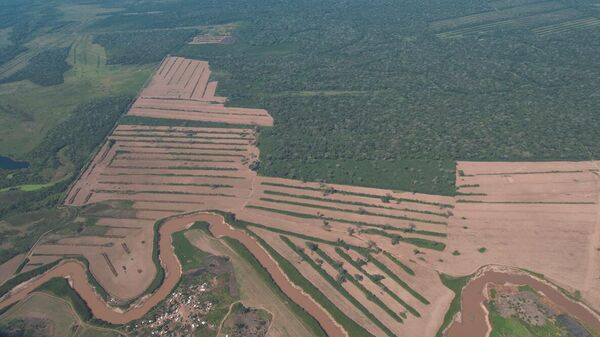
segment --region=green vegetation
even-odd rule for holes
[[[10,337],[40,336],[53,337],[114,337],[123,336],[118,331],[108,328],[92,325],[90,321],[85,321],[83,317],[77,317],[82,313],[89,313],[88,309],[79,297],[69,286],[65,279],[53,279],[40,287],[23,301],[11,306],[0,314],[0,335]]]
[[[449,325],[452,321],[455,314],[459,312],[461,308],[461,293],[464,286],[468,283],[472,276],[472,275],[461,277],[454,277],[443,274],[439,274],[440,279],[443,284],[452,291],[454,292],[454,297],[451,303],[449,308],[444,317],[444,321],[436,334],[436,337],[442,337],[442,333]]]
[[[42,285],[35,290],[49,293],[57,297],[65,299],[69,301],[77,314],[83,321],[88,321],[94,317],[87,305],[83,300],[70,286],[67,280],[63,278],[52,278],[47,282]]]
[[[0,286],[0,297],[4,296],[7,293],[13,288],[19,284],[34,277],[42,274],[48,270],[52,268],[58,264],[58,262],[54,262],[37,268],[24,273],[22,273],[9,279],[5,283]]]
[[[168,54],[172,52],[190,40],[198,31],[194,29],[188,29],[184,30],[148,31],[105,33],[97,35],[94,39],[94,43],[101,45],[106,49],[108,58],[108,64],[136,64],[155,63],[159,62]]]
[[[563,337],[572,336],[566,330],[562,328],[554,321],[547,320],[545,324],[540,326],[529,324],[520,319],[515,317],[505,318],[500,315],[496,310],[493,304],[488,304],[488,310],[490,311],[489,318],[492,328],[490,337],[503,337],[507,336],[530,337]]]
[[[131,100],[127,97],[114,97],[98,100],[81,106],[67,119],[50,130],[42,143],[29,153],[32,169],[20,170],[0,177],[0,187],[7,190],[0,193],[0,217],[22,212],[51,207],[57,204],[68,185],[75,177],[75,173],[80,171],[97,148],[120,115],[126,110]],[[47,184],[47,180],[55,180]],[[56,172],[62,172],[57,177]],[[14,186],[19,188],[10,188]]]
[[[478,29],[458,39],[439,39],[436,23],[448,18],[467,23],[469,15],[488,12],[481,24],[497,24],[495,3],[474,4],[463,0],[442,4],[432,1],[393,4],[383,1],[358,1],[348,8],[335,0],[314,3],[268,2],[250,5],[230,0],[226,17],[243,22],[234,33],[237,41],[234,45],[185,46],[179,54],[207,59],[218,72],[221,88],[234,101],[267,108],[276,119],[275,128],[261,133],[261,173],[292,178],[388,187],[448,194],[453,192],[453,160],[589,160],[588,148],[597,157],[594,107],[600,102],[596,93],[598,68],[588,74],[589,62],[598,53],[600,46],[595,39],[598,27],[556,34],[550,39],[537,37],[529,31],[530,25],[544,27],[548,21],[571,22],[571,17],[559,15],[568,10],[579,16],[592,15],[584,4],[546,2],[527,6],[516,4],[509,10],[514,18],[550,11],[545,18],[541,14],[529,25],[508,22],[499,28]],[[210,22],[208,10],[197,22]],[[269,19],[260,14],[262,8],[268,8]],[[167,26],[165,14],[159,25]],[[125,17],[117,21],[125,26]],[[327,91],[344,95],[326,95]],[[568,109],[570,118],[563,116]],[[561,130],[557,136],[552,130]]]
[[[325,337],[326,335],[316,320],[302,309],[299,305],[289,299],[289,297],[283,292],[280,289],[275,283],[269,274],[256,259],[253,254],[248,251],[246,247],[234,239],[226,237],[222,239],[255,270],[263,281],[270,286],[270,288],[274,290],[278,297],[284,300],[295,314],[302,320],[306,327],[308,327],[315,337]]]
[[[207,255],[206,253],[200,250],[195,246],[191,244],[185,236],[185,232],[177,232],[172,235],[173,241],[173,245],[175,253],[179,260],[182,266],[184,272],[196,269],[202,266],[203,261]]]
[[[56,85],[64,83],[64,73],[71,68],[71,65],[66,62],[66,59],[69,54],[69,48],[55,48],[42,51],[41,53],[33,57],[25,67],[13,75],[2,80],[0,83],[5,82],[12,82],[24,80],[29,80],[34,83],[43,86],[47,86]]]

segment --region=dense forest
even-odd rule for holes
[[[66,62],[66,61],[70,48],[51,48],[43,51],[33,57],[24,68],[11,76],[0,81],[0,83],[5,82],[12,82],[24,80],[29,80],[34,83],[43,86],[48,86],[64,83],[64,73],[72,67]]]
[[[600,64],[597,57],[600,53],[600,9],[589,0],[534,1],[530,0],[457,1],[443,2],[435,0],[400,2],[356,0],[296,1],[255,0],[251,1],[232,0],[116,1],[90,1],[113,11],[102,15],[84,31],[106,49],[110,64],[145,64],[158,62],[168,53],[210,61],[214,79],[221,81],[218,94],[230,97],[229,104],[266,108],[275,117],[275,127],[262,129],[259,144],[261,151],[260,174],[444,194],[454,194],[454,163],[458,160],[584,160],[600,157],[600,148],[594,145],[599,137],[597,108],[600,102]],[[185,45],[195,32],[225,24],[235,24],[235,43],[228,45]],[[12,41],[31,39],[35,34],[38,21],[30,19],[25,26],[11,18],[2,27],[13,27]],[[47,11],[49,27],[65,24],[52,8]],[[15,11],[22,7],[19,1],[10,1],[8,7]],[[35,6],[53,6],[34,1]]]
[[[108,64],[139,64],[159,62],[168,54],[173,52],[191,39],[197,31],[194,29],[184,29],[180,30],[163,31],[102,33],[95,36],[94,43],[100,44],[107,50],[108,58]]]

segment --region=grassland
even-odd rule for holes
[[[0,97],[2,114],[0,112],[0,153],[19,158],[27,158],[27,154],[39,144],[50,129],[69,116],[77,106],[101,98],[113,96],[135,96],[147,79],[152,69],[151,66],[107,66],[105,50],[101,46],[92,43],[91,35],[84,35],[77,39],[71,48],[67,61],[72,68],[64,74],[64,83],[50,86],[40,86],[27,81],[14,82],[0,85]]]
[[[51,333],[50,337],[113,337],[122,336],[122,333],[114,330],[97,327],[85,323],[85,319],[78,315],[77,307],[73,303],[73,296],[78,297],[63,279],[52,281],[47,284],[38,292],[33,293],[25,300],[12,307],[0,316],[0,333],[5,333],[14,329],[17,331],[23,331],[26,336],[29,334],[43,333],[44,330],[40,331],[34,328],[40,324],[40,320],[49,326]]]

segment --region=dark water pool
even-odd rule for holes
[[[11,158],[4,156],[0,156],[0,169],[7,169],[11,170],[16,169],[22,169],[27,168],[31,165],[26,161],[20,161],[14,160]]]

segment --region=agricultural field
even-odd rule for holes
[[[598,308],[598,272],[598,206],[599,187],[598,182],[598,162],[517,162],[513,163],[461,162],[457,165],[457,186],[459,192],[448,228],[448,244],[445,259],[449,263],[440,263],[435,266],[443,272],[454,274],[469,274],[482,265],[493,264],[514,266],[540,273],[561,285],[579,292],[593,307]],[[461,255],[451,256],[456,251]]]
[[[0,329],[64,336],[152,336],[156,331],[213,336],[325,337],[413,336],[457,337],[471,322],[494,337],[509,334],[560,336],[566,330],[600,334],[600,263],[598,137],[598,33],[600,18],[593,2],[511,0],[402,3],[376,0],[328,0],[319,2],[210,0],[200,6],[195,1],[71,1],[10,0],[0,6],[0,155],[26,160],[29,168],[0,170]],[[515,301],[547,306],[544,323],[512,311]],[[490,285],[507,302],[489,301],[493,293],[475,289],[476,302],[468,291],[492,273]],[[528,280],[537,281],[536,296],[519,294]],[[499,289],[505,280],[517,280],[517,290]],[[564,307],[576,308],[579,315],[564,319]],[[48,297],[56,312],[41,304]]]
[[[281,307],[297,316],[297,329],[316,334],[363,336],[395,336],[400,335],[439,336],[456,330],[452,317],[459,309],[455,301],[460,289],[448,288],[449,275],[469,275],[485,265],[507,265],[538,272],[595,308],[598,290],[596,260],[596,227],[599,167],[596,162],[458,162],[456,169],[456,196],[449,196],[260,176],[256,172],[261,163],[257,143],[260,129],[274,124],[267,110],[230,107],[225,97],[215,96],[217,83],[211,80],[207,62],[177,57],[167,57],[69,190],[63,204],[76,211],[65,218],[60,229],[49,232],[24,256],[1,266],[17,276],[7,281],[9,285],[50,269],[35,285],[52,276],[72,276],[79,281],[76,290],[89,301],[93,298],[93,311],[114,322],[129,323],[123,316],[115,317],[113,307],[129,308],[126,317],[137,317],[125,332],[147,334],[138,320],[149,314],[151,325],[167,332],[176,327],[164,318],[177,316],[171,305],[178,301],[151,309],[168,293],[186,294],[199,284],[190,282],[186,273],[201,268],[209,253],[230,256],[229,278],[243,270],[240,283],[264,281],[275,289],[265,306],[278,306],[290,296],[295,305]],[[263,336],[273,327],[274,335],[285,335],[277,317],[250,310],[246,319],[231,306],[232,320],[245,321],[246,333]],[[205,327],[215,333],[242,334],[240,324],[229,322],[222,307],[222,318]],[[163,258],[165,247],[174,247],[181,275],[165,269],[156,259]],[[188,228],[198,216],[210,224],[197,223],[189,233],[174,233],[171,243],[156,243],[160,232]],[[216,228],[217,215],[203,215],[197,211],[218,211],[232,227]],[[241,302],[261,308],[262,300],[241,290]],[[148,292],[152,293],[141,307],[129,307]],[[174,290],[166,287],[177,285],[177,276],[185,280]],[[196,329],[191,320],[182,330]],[[202,318],[210,309],[200,306]],[[250,279],[246,272],[259,273]],[[18,219],[5,225],[15,227]],[[292,288],[303,292],[291,294]]]

